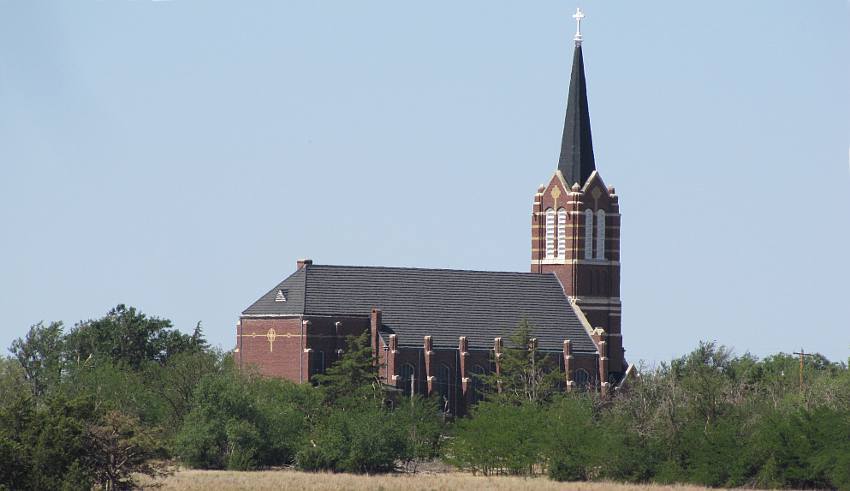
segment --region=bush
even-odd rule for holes
[[[598,469],[606,460],[605,452],[607,445],[603,438],[604,432],[594,424],[592,403],[588,397],[580,396],[562,397],[547,410],[546,417],[551,427],[551,439],[547,451],[549,462],[548,474],[550,478],[560,481],[584,481],[594,476]]]
[[[188,414],[175,440],[174,448],[181,461],[190,467],[212,469],[226,468],[244,470],[265,466],[291,464],[309,429],[309,418],[319,404],[317,398],[307,393],[315,390],[308,386],[299,386],[280,380],[258,378],[244,375],[230,367],[220,373],[210,374],[199,382],[193,400],[193,408]]]
[[[398,406],[392,414],[395,427],[405,437],[405,451],[401,458],[408,466],[409,470],[415,472],[418,462],[435,458],[439,455],[441,438],[446,427],[439,415],[439,405],[436,398],[428,399],[416,397],[410,401],[404,400],[400,401]]]
[[[405,435],[394,422],[392,413],[379,409],[360,409],[351,411],[340,411],[332,412],[327,419],[320,424],[310,439],[310,443],[299,452],[297,459],[298,467],[304,470],[329,470],[337,472],[372,473],[393,471],[397,460],[403,460],[408,454],[408,442]]]
[[[533,474],[535,466],[545,462],[544,458],[549,441],[550,434],[542,406],[530,402],[512,405],[486,401],[477,405],[471,417],[460,420],[456,423],[456,431],[446,450],[446,458],[450,463],[474,473],[528,475]]]
[[[65,480],[71,470],[78,476],[78,485],[89,488],[93,482],[91,469],[84,460],[89,451],[86,439],[86,426],[95,416],[94,406],[91,400],[82,398],[69,400],[60,397],[47,401],[40,409],[32,398],[22,397],[15,402],[4,404],[0,409],[0,477],[0,486],[7,486],[12,489],[60,489],[72,484]]]

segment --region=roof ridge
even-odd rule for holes
[[[309,312],[308,307],[308,297],[309,299],[308,288],[309,268],[313,267],[311,262],[310,264],[306,264],[300,269],[303,270],[303,306],[302,315]]]
[[[531,276],[544,276],[555,275],[552,273],[542,273],[523,271],[508,271],[486,270],[464,269],[440,268],[413,267],[407,266],[386,266],[364,265],[323,264],[319,265],[314,264],[308,267],[315,268],[345,268],[368,269],[384,269],[397,270],[420,271],[451,272],[478,273],[482,273]]]

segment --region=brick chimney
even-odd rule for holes
[[[297,270],[301,270],[304,266],[308,266],[313,264],[313,260],[311,259],[303,258],[305,259],[298,259],[297,262]]]

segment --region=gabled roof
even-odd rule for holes
[[[500,336],[507,340],[522,319],[526,317],[533,327],[541,350],[562,351],[564,339],[571,339],[576,352],[596,352],[595,345],[570,305],[557,278],[553,274],[380,267],[309,265],[301,268],[272,289],[242,313],[246,316],[316,315],[369,315],[373,306],[383,311],[383,333],[397,333],[399,346],[422,346],[424,336],[431,335],[434,347],[458,347],[458,336],[467,336],[470,347],[475,349],[492,348],[494,338]],[[287,291],[287,302],[275,302],[275,297],[280,289]]]
[[[592,145],[591,129],[582,51],[581,45],[577,43],[575,48],[572,69],[561,149],[558,167],[570,187],[574,183],[584,184],[595,168],[595,162]]]
[[[305,268],[301,268],[280,283],[253,303],[250,307],[243,312],[243,315],[270,315],[279,316],[304,314],[305,310],[305,286],[306,272]],[[281,290],[287,290],[286,302],[276,302],[277,292]]]

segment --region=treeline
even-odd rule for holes
[[[230,355],[209,347],[198,324],[192,335],[180,333],[171,323],[120,305],[99,319],[82,322],[67,330],[60,323],[36,324],[10,347],[11,357],[0,357],[0,489],[125,489],[135,486],[134,473],[163,477],[177,464],[195,468],[247,470],[290,465],[303,469],[369,473],[416,469],[417,463],[438,458],[464,469],[483,474],[547,475],[556,480],[606,480],[734,486],[850,489],[850,373],[845,365],[817,356],[805,359],[803,389],[799,386],[798,359],[782,354],[759,360],[749,355],[735,356],[723,347],[703,342],[693,353],[654,369],[643,369],[620,390],[604,398],[591,390],[563,394],[557,368],[533,346],[531,325],[522,324],[505,348],[500,379],[486,375],[474,384],[485,392],[469,417],[448,422],[435,399],[405,398],[381,384],[366,336],[351,338],[342,358],[310,384],[299,385],[236,369]]]
[[[546,474],[556,480],[608,480],[632,482],[687,483],[716,487],[800,488],[850,489],[850,372],[844,363],[832,363],[818,354],[804,361],[801,388],[799,358],[781,353],[761,360],[749,355],[735,356],[725,347],[702,342],[694,352],[652,370],[644,369],[620,391],[604,399],[594,392],[559,395],[544,377],[533,377],[533,350],[515,349],[508,351],[514,369],[501,380],[502,390],[474,408],[472,415],[455,423],[454,436],[444,450],[444,458],[462,468],[481,473]],[[519,347],[528,342],[528,333],[521,333],[514,341]]]
[[[165,476],[176,462],[194,468],[244,470],[293,464],[303,469],[367,473],[392,471],[401,466],[414,469],[417,462],[436,458],[445,426],[434,400],[414,399],[394,409],[373,362],[367,335],[351,339],[342,359],[315,380],[315,385],[299,385],[236,369],[230,354],[210,348],[198,324],[192,335],[182,334],[166,320],[150,317],[121,304],[102,318],[79,323],[66,332],[61,323],[37,324],[10,346],[11,357],[0,357],[0,489],[128,489],[137,485],[133,475]]]

